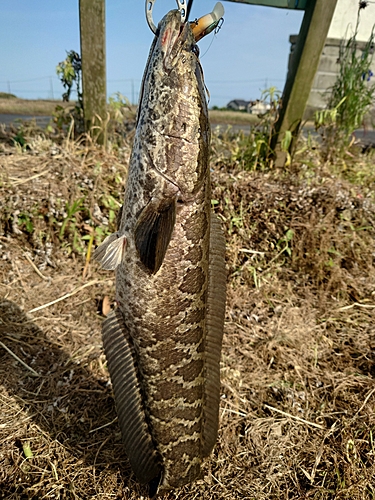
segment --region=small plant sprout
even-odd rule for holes
[[[30,443],[29,441],[25,441],[22,446],[25,457],[27,459],[33,458],[33,453],[31,449]]]
[[[292,229],[288,229],[283,237],[278,241],[277,246],[280,250],[280,255],[285,252],[289,257],[291,256],[292,252],[291,243],[293,239],[294,235],[294,231]]]

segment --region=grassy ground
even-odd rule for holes
[[[210,120],[212,124],[220,124],[243,125],[253,125],[259,121],[259,118],[255,115],[249,113],[232,111],[228,110],[209,110]]]
[[[35,116],[51,116],[55,110],[56,106],[71,107],[73,103],[64,103],[60,100],[29,100],[16,98],[2,97],[0,94],[0,114],[15,114]]]
[[[363,156],[356,149],[336,164],[323,164],[316,144],[302,143],[291,167],[282,170],[254,171],[244,153],[251,138],[215,134],[212,143],[213,208],[221,219],[227,238],[228,293],[221,370],[222,377],[221,422],[217,446],[204,468],[202,480],[164,496],[165,500],[218,499],[271,499],[360,500],[375,498],[375,357],[375,278],[374,255],[375,218],[373,156]],[[131,145],[131,133],[119,149],[114,147],[108,151],[70,141],[53,142],[42,135],[24,135],[27,144],[22,148],[4,140],[0,145],[0,373],[0,498],[9,499],[113,499],[140,499],[145,493],[134,480],[123,450],[100,334],[102,299],[114,296],[114,273],[100,270],[95,262],[85,263],[91,234],[95,245],[114,228],[116,213],[120,205]]]

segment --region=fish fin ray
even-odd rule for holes
[[[122,261],[126,245],[126,239],[125,235],[119,236],[119,232],[116,232],[106,237],[102,244],[97,247],[93,255],[94,259],[98,261],[103,269],[108,270],[115,270]]]
[[[125,450],[134,472],[141,483],[148,483],[159,476],[161,468],[158,456],[151,435],[147,421],[141,392],[134,348],[120,309],[112,310],[103,323],[102,332],[104,348],[112,383],[119,423],[123,439]]]
[[[154,275],[158,271],[162,264],[171,238],[175,223],[176,213],[176,203],[175,198],[171,198],[158,204],[150,202],[143,210],[137,222],[135,229],[135,244],[142,262]]]
[[[219,220],[213,213],[211,217],[210,240],[209,275],[207,303],[207,330],[205,346],[205,367],[206,373],[204,414],[203,433],[202,456],[207,457],[211,452],[216,442],[219,422],[220,388],[220,361],[224,322],[226,295],[225,243],[223,231]]]

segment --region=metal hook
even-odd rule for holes
[[[217,33],[220,29],[224,20],[223,18],[224,12],[224,8],[221,2],[217,2],[212,12],[198,19],[191,23],[192,30],[196,43],[202,38],[213,31]]]
[[[156,35],[157,28],[153,20],[153,10],[156,0],[146,0],[145,5],[145,9],[147,22],[152,32]],[[178,8],[180,12],[181,16],[181,22],[183,25],[186,21],[190,11],[192,3],[192,0],[189,0],[188,6],[186,8],[186,0],[176,0]]]
[[[184,23],[185,23],[186,19],[186,4],[185,0],[176,0],[178,8],[179,12],[180,10],[181,18],[181,22]]]
[[[155,35],[157,30],[157,29],[153,21],[153,17],[152,15],[154,4],[156,0],[146,0],[145,4],[146,18],[148,24],[151,30]]]
[[[217,24],[214,30],[214,34],[217,35],[221,28],[224,22],[224,18],[222,16],[217,23]]]

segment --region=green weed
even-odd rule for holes
[[[374,42],[374,28],[363,50],[359,52],[357,38],[360,21],[360,12],[364,7],[360,5],[358,9],[357,19],[354,34],[346,41],[342,41],[339,52],[339,73],[336,81],[330,90],[330,97],[326,109],[315,114],[315,128],[321,133],[325,146],[322,154],[328,159],[333,159],[335,155],[342,156],[349,146],[353,137],[353,132],[363,124],[364,117],[374,103],[375,97],[375,84],[369,83],[373,74],[371,70]]]
[[[289,258],[292,254],[292,249],[291,244],[294,236],[294,232],[292,229],[288,229],[285,234],[277,243],[277,247],[279,250],[279,255],[283,254],[284,252]]]
[[[28,213],[24,212],[23,212],[18,215],[18,224],[22,230],[23,228],[27,233],[32,234],[34,230],[34,225],[31,217]]]
[[[239,136],[238,147],[234,159],[242,164],[245,169],[250,170],[265,170],[272,166],[273,162],[274,152],[272,146],[272,140],[275,134],[275,125],[278,118],[278,110],[281,103],[281,92],[274,87],[270,87],[262,92],[261,97],[262,101],[268,104],[269,108],[266,112],[258,116],[260,122],[252,128],[248,137],[243,134]],[[290,131],[286,131],[281,142],[281,149],[287,153],[287,161],[290,165],[291,159],[288,152],[291,142],[292,136]]]
[[[71,204],[67,203],[66,206],[66,210],[67,214],[62,223],[59,233],[59,237],[60,241],[64,241],[64,245],[68,250],[72,249],[79,254],[85,254],[85,245],[83,242],[86,238],[82,235],[81,218],[80,213],[86,213],[87,209],[84,205],[84,198],[82,198],[72,202]]]

